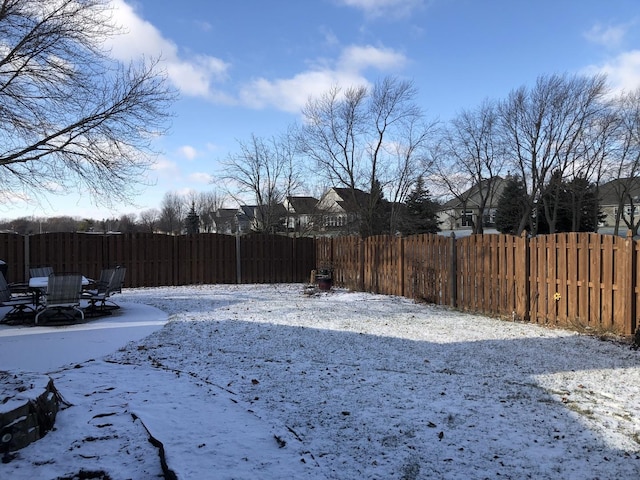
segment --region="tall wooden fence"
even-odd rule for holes
[[[406,238],[383,236],[366,238],[348,237],[311,239],[264,235],[234,236],[211,234],[173,236],[140,233],[109,235],[70,233],[51,233],[27,236],[0,233],[0,259],[7,263],[9,282],[25,282],[28,278],[28,268],[47,265],[59,272],[79,272],[97,279],[102,268],[120,265],[127,267],[125,287],[228,283],[272,283],[307,282],[311,269],[326,267],[333,269],[334,284],[357,290],[396,295],[469,311],[564,327],[633,334],[638,326],[640,264],[639,243],[630,237],[580,233],[567,233],[530,238],[505,235],[474,235],[458,239],[439,235],[417,235]]]
[[[102,268],[119,265],[127,267],[124,287],[147,287],[173,285],[231,283],[272,283],[303,282],[308,280],[310,271],[315,267],[315,253],[314,240],[310,238],[293,238],[271,235],[250,235],[239,237],[214,234],[205,234],[174,236],[146,233],[104,235],[75,233],[49,233],[26,236],[11,234],[0,234],[0,259],[6,263],[8,270],[7,277],[10,282],[27,282],[29,267],[50,266],[57,272],[79,272],[88,277],[98,278]]]
[[[351,237],[317,239],[317,262],[321,266],[333,269],[336,284],[363,291],[403,296],[468,311],[563,327],[612,332],[627,335],[633,334],[638,326],[636,305],[640,302],[640,293],[637,287],[640,270],[638,251],[640,245],[630,237],[581,233],[566,233],[532,238],[505,235],[474,235],[458,239],[436,235],[419,235],[406,238],[382,236],[363,239]]]

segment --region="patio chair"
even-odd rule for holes
[[[97,288],[93,290],[87,290],[83,293],[83,297],[89,301],[89,304],[85,311],[91,314],[109,314],[110,310],[121,308],[110,297],[116,293],[121,293],[126,271],[125,267],[119,266],[113,269],[102,269],[100,279],[97,283]]]
[[[41,315],[45,313],[61,315],[68,319],[75,320],[76,313],[80,313],[82,319],[84,320],[84,312],[79,308],[82,285],[82,275],[76,274],[51,274],[48,278],[47,289],[43,296],[43,308],[36,314],[35,321],[37,325]]]
[[[10,319],[24,319],[27,315],[28,312],[35,313],[35,304],[33,295],[16,295],[12,294],[11,290],[3,274],[0,271],[0,306],[5,307],[11,307],[11,308],[0,322],[6,321]]]
[[[105,291],[111,281],[115,268],[107,268],[101,270],[99,279],[97,281],[93,280],[90,280],[90,284],[93,288],[87,289],[84,293],[88,293],[92,294],[98,291]]]
[[[49,266],[45,266],[43,267],[37,267],[31,268],[29,269],[30,275],[30,277],[47,277],[53,273],[54,273],[53,268]]]

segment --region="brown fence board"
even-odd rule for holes
[[[239,238],[240,248],[240,255],[241,283],[278,283],[303,282],[308,280],[310,272],[316,265],[314,238],[293,238],[275,235],[247,235]],[[296,251],[307,252],[308,256],[302,257],[297,255]],[[294,258],[298,259],[295,263]]]
[[[577,233],[567,233],[567,250],[573,253],[573,257],[567,263],[567,284],[566,293],[567,299],[572,299],[572,301],[567,301],[567,318],[579,318],[579,303],[578,286],[579,274],[578,276],[580,260],[579,262],[578,236]]]
[[[618,280],[615,275],[613,260],[618,252],[618,245],[614,244],[614,240],[613,236],[601,236],[601,260],[602,264],[601,273],[600,295],[601,307],[601,327],[605,329],[615,328],[616,319],[613,316],[613,309],[616,298],[615,292],[618,286],[617,284]]]
[[[7,271],[7,276],[6,280],[10,283],[20,283],[25,282],[28,278],[25,272],[25,237],[15,234],[0,234],[0,259],[6,263]]]

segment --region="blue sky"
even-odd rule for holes
[[[370,83],[390,74],[413,81],[419,92],[418,102],[430,118],[446,121],[462,109],[477,107],[486,98],[502,99],[513,89],[533,83],[540,74],[606,72],[613,89],[634,89],[640,86],[640,3],[636,0],[519,0],[238,0],[234,2],[202,0],[112,0],[115,18],[128,32],[113,40],[112,53],[123,61],[138,55],[161,56],[171,82],[179,93],[169,134],[156,140],[161,153],[147,180],[154,185],[144,189],[133,205],[117,205],[110,209],[92,204],[86,192],[69,192],[43,202],[0,205],[0,217],[69,215],[102,219],[159,207],[165,192],[213,191],[219,161],[237,149],[237,140],[246,141],[253,135],[268,137],[284,132],[288,126],[299,119],[299,111],[310,95],[319,95],[334,85],[347,86]]]

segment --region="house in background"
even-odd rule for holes
[[[369,194],[359,189],[352,190],[348,188],[342,188],[334,187],[327,190],[323,195],[317,204],[318,216],[318,220],[315,227],[315,230],[327,235],[336,234],[353,234],[358,233],[360,213],[369,200]]]
[[[506,180],[501,177],[497,176],[485,180],[475,185],[466,191],[443,204],[440,208],[438,215],[438,219],[441,223],[441,228],[447,230],[468,230],[473,228],[481,217],[484,227],[491,227],[495,226],[495,216],[499,199],[506,184]],[[483,210],[481,205],[483,199],[486,199]]]
[[[236,215],[237,227],[237,233],[242,234],[261,231],[267,231],[271,233],[283,232],[287,212],[285,208],[281,203],[270,207],[265,205],[241,205]]]
[[[359,230],[359,221],[362,210],[370,200],[370,195],[364,191],[338,187],[328,189],[319,200],[310,196],[288,196],[283,203],[269,208],[256,205],[243,205],[235,209],[220,209],[215,212],[213,222],[215,226],[214,233],[229,234],[246,234],[258,231],[267,231],[271,233],[285,233],[295,235],[322,235],[329,236],[336,235],[357,234]]]
[[[314,222],[317,212],[318,199],[308,196],[288,196],[285,200],[283,204],[286,211],[286,219],[285,224],[287,232],[291,233],[302,234],[311,230],[314,226]]]
[[[221,234],[235,234],[237,230],[237,221],[236,217],[238,213],[238,209],[219,209],[216,210],[212,220],[214,227],[214,232]]]
[[[633,213],[634,224],[640,223],[640,178],[622,178],[613,180],[604,184],[599,187],[599,201],[601,211],[604,217],[599,226],[606,227],[614,227],[618,213],[629,221]],[[625,228],[625,225],[621,218],[619,227]],[[622,208],[621,212],[618,211]]]

